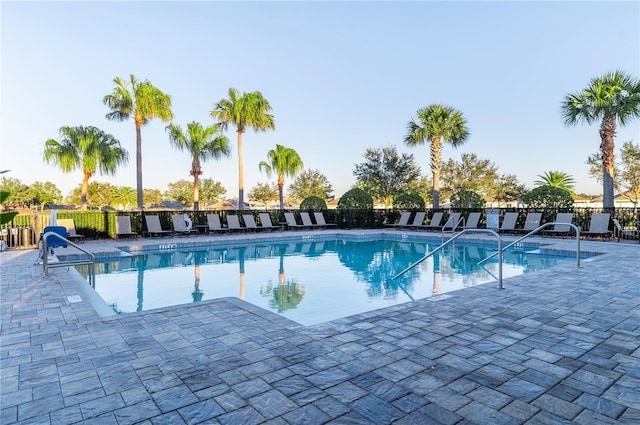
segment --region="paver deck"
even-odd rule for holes
[[[3,425],[18,424],[325,424],[579,424],[640,423],[640,245],[627,243],[582,241],[582,250],[606,253],[582,262],[581,267],[562,266],[504,280],[504,291],[487,284],[452,292],[446,299],[423,299],[306,328],[233,297],[116,316],[106,316],[93,290],[72,271],[61,268],[51,270],[48,278],[42,278],[36,251],[1,252],[0,421]],[[131,243],[126,241],[88,241],[85,246],[98,252]],[[539,239],[560,249],[575,250],[575,240]],[[159,244],[173,239],[143,239],[132,243]],[[295,232],[300,238],[313,232]],[[209,240],[201,236],[191,240]]]

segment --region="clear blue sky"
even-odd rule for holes
[[[115,136],[130,153],[130,164],[114,177],[97,175],[93,180],[135,187],[135,129],[132,121],[108,122],[102,98],[113,91],[115,77],[146,79],[172,97],[174,122],[184,128],[188,122],[214,123],[208,112],[233,87],[241,91],[261,91],[273,107],[277,131],[268,133],[248,132],[244,138],[245,190],[249,190],[259,182],[276,181],[259,172],[258,164],[277,143],[297,150],[307,169],[318,169],[328,177],[338,197],[355,183],[352,171],[368,147],[396,146],[400,151],[414,154],[424,174],[430,175],[428,146],[409,148],[402,143],[407,124],[419,108],[439,102],[462,110],[471,132],[468,142],[457,149],[445,148],[442,160],[460,160],[461,153],[474,153],[497,164],[500,174],[513,174],[530,189],[544,171],[564,171],[575,177],[577,191],[601,195],[601,185],[588,177],[587,156],[599,150],[598,125],[565,128],[560,117],[560,103],[566,94],[585,88],[591,78],[618,69],[640,76],[640,2],[630,2],[429,2],[1,2],[1,124],[0,169],[12,170],[4,176],[18,178],[27,184],[37,181],[53,181],[66,194],[82,181],[81,171],[66,175],[41,161],[44,141],[57,137],[60,126],[94,125]],[[162,121],[155,121],[143,128],[143,186],[164,191],[170,182],[191,178],[189,154],[171,149]],[[204,177],[222,182],[229,197],[237,197],[237,150],[235,133],[231,127],[232,158],[204,163]],[[624,141],[639,142],[640,122],[618,129],[616,153]]]

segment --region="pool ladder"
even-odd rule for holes
[[[51,231],[43,234],[41,239],[42,247],[42,264],[43,268],[42,277],[48,277],[48,269],[55,267],[66,267],[80,265],[88,265],[88,276],[91,287],[95,288],[95,258],[94,254],[79,246],[56,232]],[[57,241],[62,241],[65,245],[70,245],[87,255],[87,259],[60,261],[50,263],[48,260],[48,250],[49,250],[47,238],[51,236],[56,242],[55,246],[60,246]]]
[[[389,279],[394,280],[401,276],[451,243],[466,233],[488,233],[496,237],[498,244],[498,250],[478,263],[480,265],[492,258],[498,255],[498,289],[504,289],[502,275],[503,251],[525,239],[538,233],[548,227],[556,225],[566,225],[572,227],[576,232],[576,240],[577,246],[576,255],[577,267],[580,268],[580,228],[574,224],[568,223],[550,222],[542,225],[510,243],[503,248],[502,245],[503,241],[499,234],[495,231],[490,229],[465,229],[456,234],[433,250],[397,274]]]

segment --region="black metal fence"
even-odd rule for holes
[[[227,215],[250,214],[256,215],[260,212],[268,212],[273,223],[285,222],[284,212],[293,212],[300,223],[299,210],[247,210],[241,211],[231,210],[181,211],[173,210],[134,212],[106,211],[78,211],[58,210],[57,219],[73,219],[77,232],[89,239],[103,239],[114,238],[116,216],[126,215],[130,217],[133,231],[143,235],[146,230],[143,214],[157,214],[164,229],[172,229],[171,215],[186,213],[192,221],[194,226],[207,224],[206,214],[218,213],[223,221]],[[523,228],[527,212],[542,212],[542,223],[553,221],[558,212],[573,212],[573,223],[584,228],[588,227],[591,217],[594,213],[609,212],[618,219],[623,227],[637,227],[640,222],[640,214],[637,209],[629,208],[604,209],[597,208],[544,209],[512,208],[495,208],[501,220],[506,212],[520,212],[519,220],[515,227]],[[43,212],[21,213],[0,229],[0,237],[7,247],[16,249],[37,247],[43,229],[50,223],[50,211]],[[323,211],[327,223],[333,223],[343,229],[372,228],[381,228],[388,224],[397,223],[402,211],[394,209],[331,209]],[[482,212],[479,227],[486,227],[487,210],[473,209],[456,209],[464,216],[473,211]],[[427,209],[427,220],[436,210]],[[453,210],[440,209],[447,214]]]

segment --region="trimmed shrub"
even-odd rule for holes
[[[302,210],[313,210],[318,211],[327,209],[327,205],[325,201],[321,198],[316,196],[309,196],[303,200],[300,204],[299,208]]]
[[[486,202],[481,195],[473,191],[469,190],[463,190],[453,194],[450,198],[451,206],[456,209],[469,208],[471,209],[476,208],[484,208]]]
[[[574,203],[572,196],[567,190],[547,185],[543,185],[535,188],[523,195],[522,200],[529,208],[569,208],[573,207]]]
[[[393,207],[397,209],[425,209],[425,203],[423,199],[420,195],[413,193],[402,193],[395,197],[393,201]]]
[[[338,203],[338,208],[351,209],[362,209],[373,208],[373,199],[370,194],[361,189],[357,188],[353,188],[345,193],[340,199]]]

